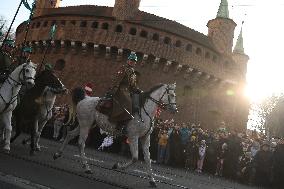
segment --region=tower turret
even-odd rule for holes
[[[241,72],[240,74],[245,78],[245,77],[247,70],[247,63],[249,59],[249,56],[245,54],[243,44],[242,27],[236,43],[235,48],[234,46],[233,57],[232,55],[234,61],[237,63],[240,68]]]
[[[114,6],[112,15],[118,20],[127,20],[135,17],[136,13],[139,11],[139,7],[140,3],[141,0],[116,0]]]
[[[43,12],[47,9],[54,8],[58,8],[60,4],[60,1],[62,0],[37,0],[36,2],[36,6],[34,14],[34,18],[35,17],[41,16]]]
[[[228,4],[227,0],[221,0],[221,1],[216,18],[209,21],[207,25],[208,29],[208,35],[212,40],[214,44],[219,51],[220,53],[230,55],[232,52],[233,41],[234,35],[234,30],[236,26],[236,24],[233,20],[229,18],[229,13]]]

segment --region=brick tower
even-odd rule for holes
[[[234,30],[236,26],[236,23],[231,19],[229,17],[228,3],[227,0],[221,0],[221,1],[218,12],[216,18],[209,21],[207,25],[208,29],[208,35],[212,40],[214,44],[219,51],[221,53],[227,55],[231,55],[232,51],[233,42],[234,34]]]
[[[139,7],[140,3],[141,0],[116,0],[114,6],[112,15],[118,20],[128,20],[134,18],[136,13],[139,11]]]
[[[44,11],[51,8],[58,8],[60,4],[60,1],[62,0],[37,0],[36,3],[36,7],[35,11],[34,16],[35,17],[41,16]]]

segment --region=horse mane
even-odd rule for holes
[[[73,89],[72,92],[72,102],[76,105],[82,100],[84,99],[86,95],[85,96],[85,92],[83,88],[81,87],[77,87]]]
[[[154,92],[156,90],[163,86],[165,84],[159,84],[157,85],[152,87],[149,91],[143,93],[146,94],[144,95],[150,96],[150,94]]]
[[[165,84],[159,84],[155,86],[154,86],[148,91],[144,92],[141,94],[141,98],[140,101],[141,105],[144,105],[146,101],[146,99],[148,99],[152,93],[164,85]]]

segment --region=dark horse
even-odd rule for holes
[[[60,80],[49,70],[44,70],[36,77],[35,82],[35,86],[29,90],[27,90],[21,99],[19,104],[15,110],[13,114],[15,122],[15,128],[16,132],[15,136],[11,139],[11,143],[18,137],[25,127],[29,131],[31,135],[30,154],[33,155],[35,151],[39,151],[40,147],[38,143],[42,131],[44,127],[47,122],[52,116],[52,110],[57,94],[62,94],[68,91],[67,90]]]

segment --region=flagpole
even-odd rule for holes
[[[4,45],[4,41],[7,40],[9,34],[11,30],[13,24],[18,13],[21,6],[23,2],[24,1],[20,0],[20,3],[14,16],[12,21],[6,34],[2,44],[1,46],[1,50],[2,50]]]
[[[24,46],[26,42],[28,34],[29,28],[30,28],[30,24],[32,19],[34,10],[36,6],[35,3],[35,1],[32,6],[32,8],[29,18],[29,20],[26,26],[25,31],[25,35],[24,40],[22,44],[23,44],[21,51],[21,56],[20,54],[21,58],[23,56],[23,52]]]
[[[45,50],[43,58],[38,71],[39,73],[41,69],[43,64],[45,65],[45,64],[44,62],[48,51],[51,45],[51,41],[55,38],[54,37],[56,30],[56,24],[55,24],[51,27],[50,34],[49,38],[50,42]]]

